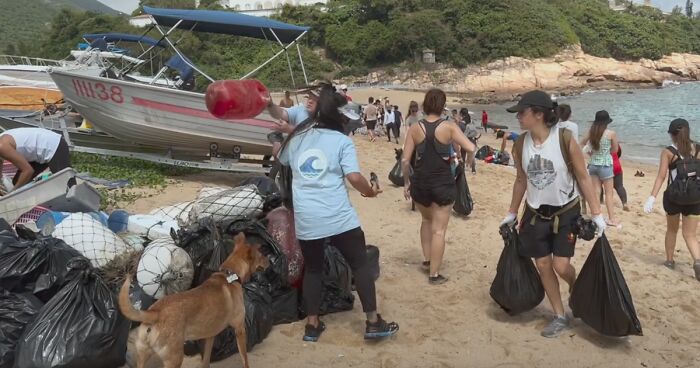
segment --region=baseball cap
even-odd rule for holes
[[[594,123],[605,123],[607,124],[612,123],[613,119],[610,118],[609,114],[606,110],[602,110],[597,112],[596,111]]]
[[[671,122],[669,126],[668,133],[672,134],[676,134],[683,128],[689,129],[689,124],[687,120],[683,119],[676,119]]]
[[[522,111],[529,107],[535,106],[547,108],[551,109],[554,108],[554,103],[550,95],[544,91],[538,90],[534,90],[524,94],[518,102],[517,104],[505,110],[511,113],[517,113]]]

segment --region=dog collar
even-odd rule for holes
[[[221,271],[225,273],[226,279],[229,284],[231,284],[235,282],[241,282],[239,277],[238,276],[238,275],[231,271],[226,269],[224,269]]]

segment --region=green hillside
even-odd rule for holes
[[[31,55],[36,55],[40,52],[37,47],[37,38],[49,30],[48,25],[61,8],[67,8],[111,15],[117,15],[121,13],[95,0],[0,0],[0,38],[0,53]]]

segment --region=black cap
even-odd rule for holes
[[[676,134],[683,128],[689,129],[689,122],[684,119],[676,119],[671,122],[669,126],[668,133],[672,134]]]
[[[551,98],[549,94],[543,91],[539,90],[536,90],[525,93],[520,100],[516,105],[511,107],[507,109],[508,112],[513,113],[521,112],[522,111],[529,107],[534,106],[542,107],[551,109],[554,108],[554,103]]]
[[[602,110],[597,112],[596,113],[594,123],[601,123],[608,124],[612,122],[614,120],[610,118],[609,112]]]

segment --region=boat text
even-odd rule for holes
[[[106,85],[100,82],[94,83],[88,81],[77,79],[72,80],[76,95],[82,97],[86,97],[105,101],[110,100],[116,103],[120,104],[124,102],[124,99],[121,87],[113,85]]]

